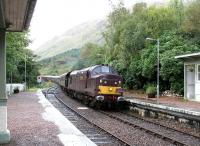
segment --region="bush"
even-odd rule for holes
[[[149,94],[155,94],[156,92],[156,87],[153,85],[149,85],[146,90],[146,93]]]

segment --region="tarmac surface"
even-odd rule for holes
[[[1,145],[0,146],[64,146],[62,145],[69,146],[92,146],[96,144],[94,144],[74,126],[58,111],[49,103],[40,91],[39,93],[33,92],[22,92],[18,94],[11,95],[8,99],[8,128],[11,133],[11,140],[9,144]]]

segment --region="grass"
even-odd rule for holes
[[[36,87],[32,87],[28,89],[28,92],[35,92],[39,89],[41,89]]]
[[[51,82],[44,82],[42,83],[32,87],[28,88],[28,92],[35,92],[40,89],[44,88],[48,88],[52,86],[53,83]]]

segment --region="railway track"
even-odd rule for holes
[[[59,94],[52,90],[57,90],[54,88],[50,88],[47,92],[48,93],[46,95],[50,94],[55,96],[53,97],[46,96],[46,97],[61,113],[76,126],[77,126],[80,131],[81,131],[90,139],[95,143],[100,146],[102,145],[109,146],[115,146],[119,145],[130,146],[127,142],[109,132],[95,124],[90,121],[82,115],[69,106],[56,95]],[[87,122],[87,125],[85,122],[83,125],[83,120]],[[63,110],[63,108],[65,108],[68,110]]]
[[[200,137],[193,135],[189,134],[185,132],[174,129],[160,124],[160,123],[148,121],[144,119],[139,117],[135,117],[132,115],[128,114],[128,115],[121,112],[120,112],[117,114],[112,112],[98,111],[101,113],[108,116],[109,117],[124,123],[129,125],[135,128],[137,128],[151,134],[164,140],[166,140],[172,143],[172,144],[179,145],[191,146],[198,145],[200,144]],[[135,118],[130,121],[130,119],[127,119],[128,116],[133,118]],[[123,115],[122,114],[126,115],[127,117],[124,116],[120,116],[120,114]],[[148,124],[152,125],[150,126],[144,126]],[[173,137],[179,135],[180,137]],[[133,122],[137,120],[137,122]],[[164,128],[161,130],[159,129]],[[183,137],[185,139],[182,139]],[[181,136],[182,138],[180,138]],[[152,126],[153,125],[155,126]],[[156,127],[158,128],[155,128]]]
[[[153,145],[182,145],[193,146],[197,145],[198,146],[200,142],[198,136],[189,135],[188,133],[184,132],[168,127],[167,127],[156,122],[151,122],[139,117],[135,117],[132,115],[126,113],[118,112],[113,112],[97,111],[91,110],[96,113],[97,118],[109,120],[104,122],[102,123],[106,123],[109,121],[109,123],[118,123],[120,125],[125,125],[120,128],[116,128],[123,133],[119,133],[121,134],[125,136],[126,137],[120,137],[120,135],[115,132],[109,130],[107,126],[103,128],[102,129],[102,125],[97,122],[93,122],[96,120],[91,120],[90,116],[88,117],[87,115],[93,115],[90,110],[88,109],[86,115],[86,112],[80,112],[80,110],[77,110],[77,106],[75,109],[73,106],[74,103],[70,105],[68,102],[71,102],[72,99],[65,97],[64,96],[62,92],[61,96],[57,91],[53,91],[50,93],[55,95],[55,96],[64,106],[77,114],[89,123],[90,123],[96,127],[97,127],[103,131],[107,134],[112,136],[113,138],[121,143],[121,145],[134,145],[138,145],[137,140],[136,142],[137,138],[133,138],[132,140],[128,138],[131,133],[135,136],[139,138],[139,137],[135,135],[135,134],[137,130],[140,134],[143,133],[148,137],[148,140],[140,137],[140,144],[141,140],[145,143],[141,145],[148,145],[153,142]],[[158,139],[159,139],[164,142],[158,143],[157,143]],[[123,129],[125,130],[125,128],[127,132],[124,132]],[[110,127],[112,129],[114,125]],[[88,113],[88,111],[88,110],[91,112]],[[132,132],[130,133],[130,131],[134,131]],[[82,105],[77,105],[80,106]]]
[[[187,132],[176,129],[160,123],[155,121],[152,121],[142,117],[134,115],[130,113],[124,112],[119,112],[126,115],[130,117],[136,118],[140,120],[144,121],[148,123],[158,125],[160,127],[162,127],[170,130],[175,131],[179,133],[187,135],[193,137],[197,139],[200,139],[200,136],[199,136],[192,134],[191,134]]]

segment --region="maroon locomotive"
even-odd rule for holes
[[[93,105],[97,105],[93,103],[104,103],[113,104],[121,102],[125,101],[124,100],[123,96],[122,81],[122,77],[119,75],[117,73],[112,67],[105,65],[96,65],[91,67],[90,67],[80,70],[78,70],[66,73],[60,76],[60,77],[57,81],[57,82],[61,87],[64,91],[65,91],[71,96],[75,98],[78,98],[84,101]]]

